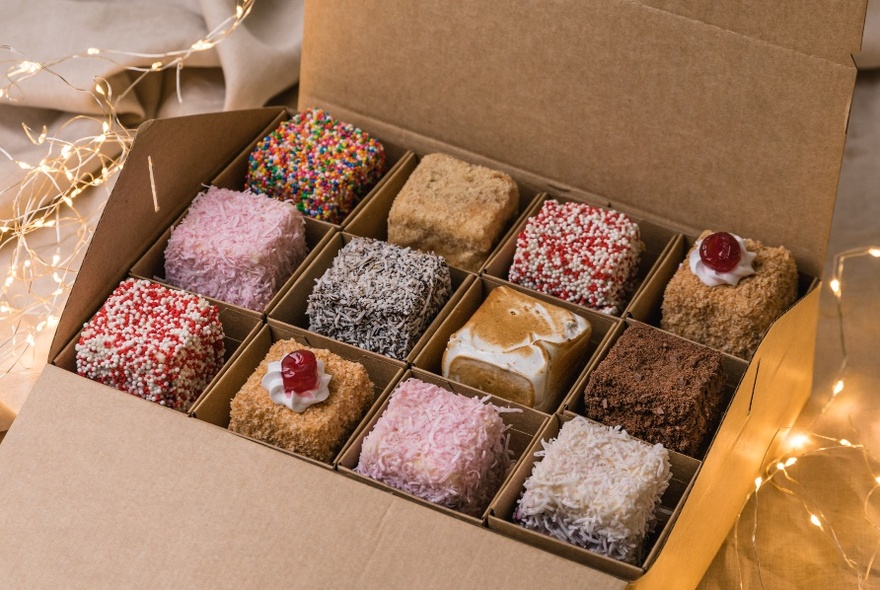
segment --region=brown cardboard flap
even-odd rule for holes
[[[730,2],[711,1],[695,2],[691,0],[640,0],[644,5],[679,15],[800,52],[845,64],[851,63],[851,54],[859,51],[861,46],[863,23],[868,0],[757,0]]]
[[[513,3],[501,1],[426,3],[369,0],[355,5],[337,0],[307,2],[300,106],[323,106],[336,116],[421,152],[448,148],[452,154],[479,154],[495,167],[545,179],[537,188],[554,194],[559,184],[597,195],[612,205],[692,235],[708,228],[729,231],[791,249],[803,271],[816,276],[821,272],[842,155],[856,68],[847,60],[822,58],[857,48],[853,40],[864,18],[864,0],[838,0],[819,11],[819,0],[753,3],[737,17],[742,2],[690,2],[667,0],[662,11],[631,0]],[[798,42],[841,34],[837,41],[817,41],[816,56],[771,43],[794,40],[802,30],[808,30]],[[666,11],[698,4],[717,8],[692,8],[688,18]],[[761,33],[779,29],[778,38],[764,39]],[[358,31],[339,42],[340,31]]]
[[[107,293],[121,280],[140,255],[153,243],[163,229],[182,213],[203,182],[210,180],[241,150],[241,146],[263,130],[284,111],[280,107],[200,115],[182,118],[146,121],[137,131],[137,139],[117,180],[117,186],[126,187],[125,191],[115,189],[104,210],[70,294],[49,352],[49,359],[54,358],[60,350],[81,327],[82,318],[90,317],[102,304]],[[156,204],[152,192],[151,176],[155,183]]]
[[[588,587],[603,590],[624,588],[620,580],[476,527],[225,432],[212,425],[77,378],[56,367],[47,367],[0,450],[0,506],[16,508],[5,511],[0,546],[0,577],[22,587],[111,587],[278,588],[282,587],[407,588],[561,588]]]

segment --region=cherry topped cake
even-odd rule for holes
[[[755,240],[747,239],[725,232],[705,232],[701,235],[666,287],[662,303],[661,328],[740,358],[750,359],[768,328],[796,300],[798,291],[798,275],[795,260],[789,251],[783,247],[768,247]]]

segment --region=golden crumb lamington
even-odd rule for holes
[[[587,319],[562,307],[550,304],[506,286],[499,286],[492,290],[483,303],[465,324],[449,338],[442,360],[442,375],[447,378],[544,412],[553,412],[564,393],[564,386],[580,368],[593,328]]]
[[[282,340],[273,344],[264,359],[231,402],[229,430],[323,462],[331,462],[375,400],[375,389],[365,368],[359,363],[347,360],[328,350],[308,347],[293,340]]]
[[[744,239],[729,233],[705,231],[700,237],[668,284],[663,295],[661,328],[746,360],[751,357],[771,324],[796,300],[798,292],[798,275],[795,260],[789,251],[783,247],[767,247],[757,240]]]
[[[160,285],[147,280],[125,279],[111,294],[96,314],[84,325],[75,348],[77,374],[156,403],[181,411],[187,411],[220,369],[224,361],[224,330],[219,318],[219,310],[202,297]]]
[[[660,444],[651,445],[631,437],[623,430],[594,423],[582,417],[577,417],[563,424],[556,438],[544,443],[541,459],[535,463],[531,474],[524,484],[525,491],[518,501],[513,520],[523,526],[595,552],[629,563],[638,564],[643,561],[643,542],[656,523],[656,510],[672,476],[668,451]]]
[[[388,216],[388,242],[443,256],[449,264],[473,272],[478,271],[500,239],[505,229],[517,214],[519,196],[517,186],[511,177],[505,173],[465,162],[444,154],[431,154],[423,157],[395,199]]]

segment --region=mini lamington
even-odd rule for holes
[[[783,247],[768,247],[755,240],[746,239],[724,232],[713,233],[705,231],[667,285],[663,298],[661,328],[746,360],[751,357],[771,324],[796,300],[798,292],[798,275],[795,260],[789,251]]]
[[[540,211],[529,219],[517,238],[515,255],[509,273],[509,281],[553,296],[606,313],[615,314],[621,312],[634,285],[644,245],[641,241],[639,226],[623,213],[576,202],[560,202],[550,199],[543,204]]]
[[[620,426],[631,435],[693,457],[698,457],[704,452],[724,409],[723,389],[725,378],[721,353],[642,324],[633,324],[626,329],[600,364],[591,372],[584,392],[587,417],[610,426]]]
[[[295,206],[246,191],[240,192],[211,186],[195,198],[183,220],[173,229],[165,250],[165,272],[167,281],[176,286],[253,310],[262,310],[307,255],[303,218]]]
[[[246,183],[251,190],[280,200],[293,202],[304,215],[332,223],[340,223],[377,182],[385,171],[386,164],[384,147],[377,140],[353,125],[338,121],[321,109],[311,109],[296,114],[263,139],[250,154]]]
[[[224,363],[224,331],[219,319],[219,310],[202,297],[173,289],[145,280],[126,279],[116,288],[93,318],[85,324],[75,347],[77,374],[156,403],[186,412]]]
[[[274,343],[263,360],[231,402],[229,430],[323,462],[331,462],[375,400],[375,389],[365,368],[359,363],[347,360],[325,349],[311,348],[289,339]]]
[[[497,490],[510,464],[505,431],[506,427],[496,407],[484,399],[466,397],[411,377],[395,389],[384,412],[363,441],[357,472],[437,504],[479,517]]]
[[[442,255],[451,265],[473,272],[478,271],[500,239],[509,222],[516,216],[518,208],[518,188],[511,177],[502,172],[464,162],[444,154],[432,154],[424,156],[395,199],[388,216],[388,242]]]
[[[482,304],[466,323],[450,337],[442,361],[442,376],[541,411],[553,412],[565,392],[563,388],[577,369],[587,348],[592,329],[587,319],[562,307],[547,303],[506,286],[499,286],[492,290]]]
[[[557,438],[543,443],[544,450],[535,454],[542,457],[534,466],[514,513],[514,521],[526,527],[595,552],[632,564],[641,564],[643,542],[656,520],[655,512],[672,476],[668,451],[660,444],[650,445],[631,437],[618,427],[609,427],[594,423],[582,417],[576,417],[562,425]]]
[[[404,360],[450,296],[452,289],[449,268],[441,257],[362,237],[355,237],[338,252],[329,269],[318,279],[308,300],[307,312],[311,331],[399,360]]]

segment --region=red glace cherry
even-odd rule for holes
[[[726,232],[718,232],[710,235],[702,240],[699,250],[700,257],[704,264],[716,271],[724,273],[729,272],[735,268],[741,259],[742,255],[739,244],[734,236]]]
[[[299,394],[316,388],[319,379],[316,356],[310,351],[301,349],[285,355],[281,362],[282,379],[285,392],[291,394],[295,392]]]

